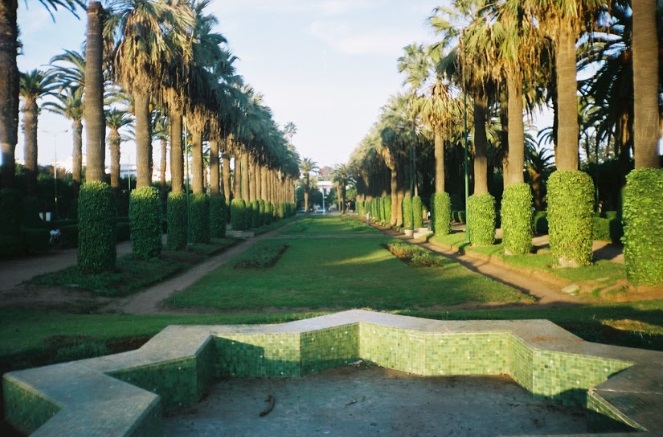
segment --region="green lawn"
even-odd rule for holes
[[[0,309],[0,372],[51,363],[111,353],[136,347],[169,324],[224,324],[285,322],[349,308],[364,308],[438,319],[549,319],[587,340],[614,344],[663,350],[663,300],[634,303],[613,303],[597,301],[573,306],[551,308],[531,304],[530,298],[513,289],[470,272],[453,262],[437,267],[411,267],[383,248],[389,239],[360,221],[330,216],[317,216],[297,220],[265,244],[283,242],[289,246],[273,267],[265,269],[235,269],[233,260],[209,275],[187,290],[171,298],[170,304],[179,307],[206,307],[215,309],[218,313],[202,315],[195,314],[138,316],[114,314],[80,314],[32,309]],[[620,274],[614,264],[598,263],[590,276],[599,277]],[[523,257],[524,268],[532,269],[531,260],[536,259],[545,267],[545,261],[538,257]],[[567,270],[564,274],[587,277],[588,273]],[[462,235],[449,236],[462,245]],[[77,311],[75,304],[69,311]]]

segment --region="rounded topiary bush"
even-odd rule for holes
[[[626,187],[624,191],[623,219],[624,225],[624,237],[623,235],[625,264],[627,278],[633,285],[658,285],[663,284],[663,201],[661,197],[663,190],[663,169],[638,169],[632,171],[627,177]]]
[[[496,212],[495,211],[495,200],[493,196],[489,194],[482,194],[480,195],[473,195],[468,198],[467,213],[467,233],[470,243],[474,246],[483,246],[492,245],[495,240]]]
[[[191,195],[191,211],[190,215],[191,221],[190,226],[192,243],[210,243],[209,201],[208,197],[202,193],[199,193]]]
[[[233,199],[231,203],[231,225],[233,230],[239,231],[247,229],[246,220],[246,205],[243,199]]]
[[[159,190],[153,187],[142,187],[131,191],[129,209],[130,229],[130,238],[133,256],[139,259],[148,259],[156,257],[161,253],[162,243],[161,204],[159,194]]]
[[[392,201],[391,196],[386,196],[384,197],[383,198],[383,215],[385,224],[389,225],[391,221],[391,213]]]
[[[169,250],[183,250],[187,245],[187,210],[186,195],[183,193],[177,193],[169,192],[167,200],[167,219],[168,223],[167,246]]]
[[[441,193],[435,193],[433,198],[432,207],[433,230],[436,235],[448,235],[451,231],[451,202],[449,194],[445,192]]]
[[[271,202],[266,202],[265,207],[265,224],[269,224],[273,222],[274,220],[274,204]]]
[[[116,211],[113,193],[109,185],[98,181],[94,181],[83,184],[80,188],[78,204],[79,219],[78,230],[78,268],[85,273],[97,273],[114,270],[116,261]]]
[[[556,261],[560,266],[571,267],[581,266],[590,264],[592,260],[592,246],[594,190],[592,179],[588,174],[580,171],[555,171],[548,180],[548,203],[547,214],[551,252]]]
[[[226,234],[226,203],[223,195],[217,195],[209,198],[209,218],[210,238],[223,238]]]
[[[532,246],[532,197],[530,186],[525,183],[519,183],[506,186],[503,193],[501,209],[501,216],[503,236],[503,242],[505,254],[510,254],[517,255],[530,253]]]
[[[249,208],[250,228],[256,228],[260,226],[260,203],[256,200],[251,202],[246,206],[248,210]]]
[[[24,255],[24,249],[21,237],[20,226],[21,228],[21,216],[22,208],[21,195],[19,191],[11,189],[2,189],[0,192],[0,257],[12,257]]]
[[[423,227],[423,204],[422,200],[420,196],[415,196],[412,198],[413,220],[413,228],[418,229]]]

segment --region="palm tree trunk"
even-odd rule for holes
[[[439,126],[435,128],[434,141],[435,172],[435,193],[443,193],[445,190],[445,174],[444,151],[444,139],[441,132],[442,128]]]
[[[183,192],[184,174],[184,164],[182,138],[182,113],[178,110],[171,110],[169,118],[170,134],[170,162],[171,182],[172,192],[178,194]]]
[[[219,140],[216,138],[210,140],[210,155],[209,159],[210,177],[209,190],[210,188],[210,195],[216,196],[220,194],[220,184],[219,161]]]
[[[18,48],[17,10],[18,4],[17,0],[10,0],[0,3],[0,71],[3,71],[0,75],[0,142],[2,154],[1,170],[2,174],[2,188],[14,188],[15,182],[15,150],[18,136],[19,90],[19,73],[16,60]]]
[[[234,160],[233,179],[233,198],[242,199],[241,186],[241,176],[242,168],[241,170],[240,160],[238,156],[241,152],[235,152]]]
[[[134,96],[135,120],[135,132],[137,176],[136,188],[139,188],[151,186],[150,156],[151,152],[150,129],[149,126],[150,122],[149,99],[147,95],[136,93]]]
[[[78,198],[81,182],[82,184],[82,139],[83,125],[82,120],[78,119],[72,122],[73,143],[72,148],[72,173],[74,196]]]
[[[557,105],[558,128],[555,155],[557,170],[578,170],[579,163],[578,148],[578,134],[579,130],[578,119],[578,105],[577,94],[575,34],[571,25],[559,30],[556,43],[555,64],[557,87]]]
[[[110,171],[110,175],[111,187],[116,194],[119,190],[120,186],[120,164],[121,152],[120,148],[121,140],[121,136],[117,130],[113,129],[109,136],[110,155],[111,160]]]
[[[160,139],[161,154],[160,155],[160,196],[162,201],[166,201],[168,192],[166,180],[167,158],[168,152],[167,143],[167,139],[164,135]]]
[[[24,168],[26,175],[26,192],[29,197],[35,195],[37,182],[38,164],[37,134],[38,124],[38,109],[36,100],[29,99],[25,102],[22,110],[23,114],[24,144]]]
[[[659,57],[656,17],[657,0],[638,0],[632,2],[633,16],[633,47],[634,121],[634,146],[635,168],[660,168],[660,159],[658,153],[658,130],[659,120],[658,91],[659,65],[656,61]]]
[[[104,11],[100,2],[94,1],[89,4],[87,12],[86,55],[84,101],[85,101],[84,114],[86,134],[86,153],[87,157],[86,168],[86,181],[104,181],[105,175],[105,120],[103,102],[104,83],[103,78],[103,41],[102,36]]]
[[[192,131],[192,194],[202,194],[204,191],[203,174],[204,176],[203,161],[203,149],[202,128],[199,124],[192,123],[191,127]]]
[[[507,78],[508,94],[508,160],[506,161],[508,169],[505,173],[508,177],[505,181],[505,185],[524,183],[524,152],[525,154],[524,139],[523,104],[522,91],[522,83],[519,72],[517,73],[509,74]]]
[[[474,122],[475,126],[474,145],[475,150],[474,163],[474,195],[488,193],[488,173],[487,150],[487,144],[486,123],[488,111],[487,104],[487,99],[485,95],[480,95],[474,98]]]
[[[222,177],[223,193],[227,201],[229,201],[231,197],[231,179],[230,164],[230,160],[226,152],[224,152],[221,157],[222,169]]]
[[[398,198],[398,176],[395,164],[390,170],[390,189],[391,203],[390,226],[398,226],[397,222],[398,216],[399,201]]]
[[[249,159],[248,152],[244,151],[241,155],[240,163],[241,169],[241,198],[246,201],[250,201],[249,194],[249,180],[250,176],[249,165]]]
[[[258,185],[257,183],[258,167],[254,159],[250,159],[249,163],[248,163],[250,171],[249,172],[249,201],[254,202],[257,198],[257,189]]]
[[[267,167],[263,166],[261,166],[260,179],[260,199],[263,200],[267,200],[268,198],[268,192],[267,194],[268,186],[268,179],[269,171]]]

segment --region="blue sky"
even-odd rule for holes
[[[298,132],[293,141],[301,156],[311,158],[321,166],[347,162],[349,155],[377,119],[380,108],[391,95],[399,91],[403,79],[397,72],[396,61],[404,46],[413,42],[432,42],[435,38],[426,24],[426,19],[443,0],[212,0],[208,11],[219,19],[218,31],[225,35],[233,53],[240,58],[236,68],[247,82],[264,95],[264,102],[272,108],[275,120],[282,125],[290,121],[297,125]],[[19,2],[19,22],[24,55],[18,57],[19,69],[24,70],[42,67],[55,55],[66,49],[80,49],[85,31],[85,19],[77,20],[67,12],[57,12],[55,24],[44,8],[30,0],[28,10],[24,2]],[[57,143],[57,160],[61,161],[72,153],[68,119],[43,112],[40,118],[40,163],[48,164],[54,161],[53,145]],[[133,143],[123,144],[123,163],[131,161],[135,155]],[[17,147],[17,159],[22,159],[23,141],[21,135]]]

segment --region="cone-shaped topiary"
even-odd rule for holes
[[[213,238],[223,238],[226,234],[226,206],[225,197],[222,195],[216,195],[209,198],[209,215],[210,237]]]
[[[413,228],[418,229],[423,227],[423,205],[422,200],[420,196],[415,196],[412,198],[413,222]]]

